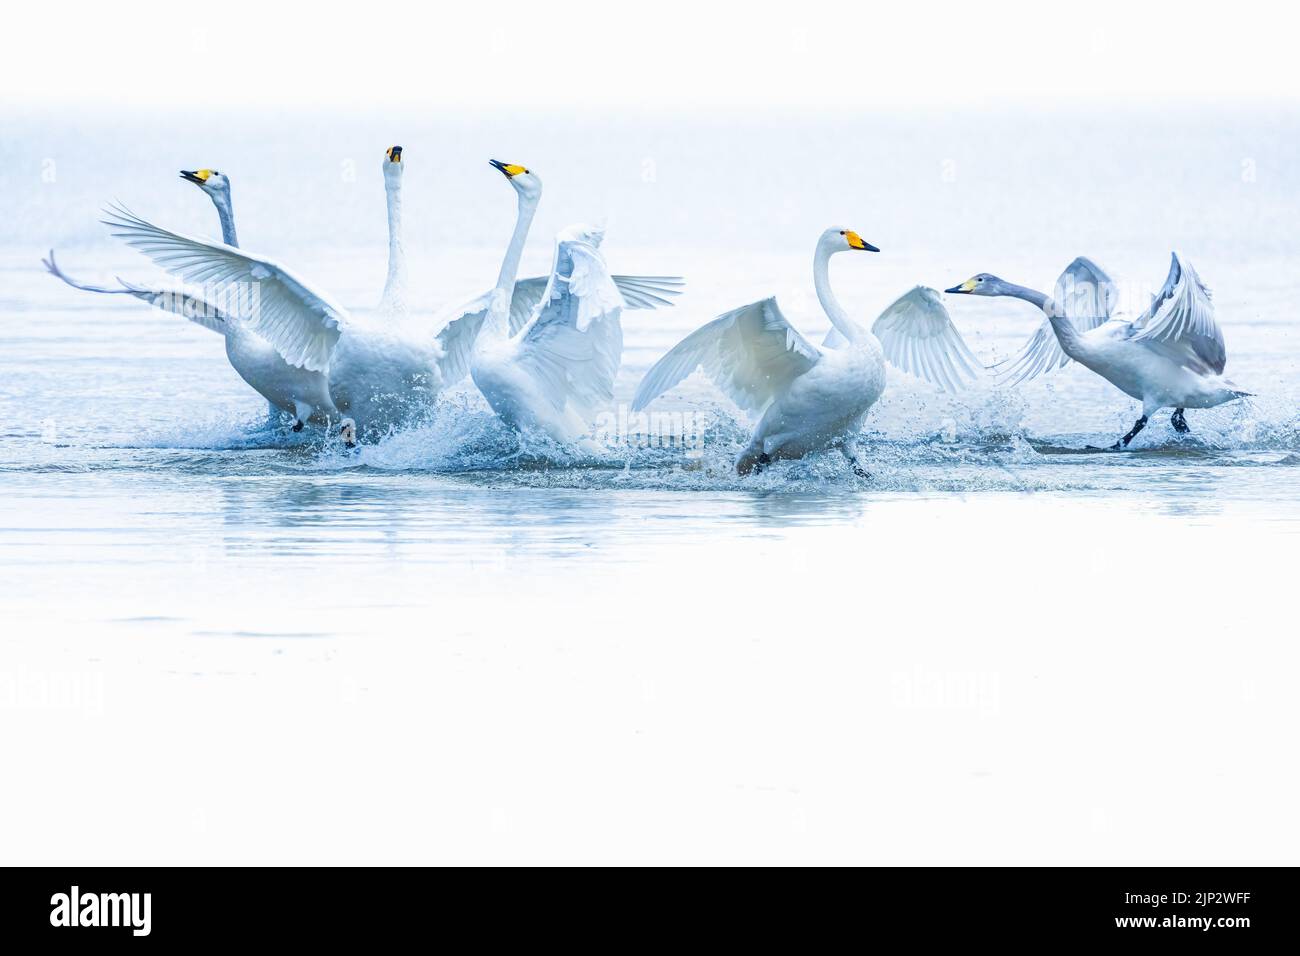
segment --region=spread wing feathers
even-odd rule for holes
[[[627,309],[653,309],[672,306],[671,298],[681,294],[685,283],[680,277],[654,277],[613,275],[612,279],[621,294]],[[516,282],[510,310],[510,334],[515,334],[528,322],[534,310],[541,301],[550,280],[549,276],[522,279]]]
[[[980,364],[961,338],[935,290],[918,286],[899,298],[883,312],[873,325],[872,332],[880,342],[886,358],[897,367],[941,387],[950,394],[970,385],[980,377]]]
[[[720,389],[741,408],[755,413],[767,405],[776,393],[810,370],[821,357],[821,352],[794,329],[782,314],[774,297],[726,313],[689,335],[657,362],[644,377],[634,398],[633,409],[640,410],[701,366]]]
[[[445,388],[458,382],[468,374],[475,342],[485,320],[495,289],[464,302],[447,311],[453,316],[435,337],[441,352],[437,364],[441,379],[441,386]]]
[[[50,273],[71,287],[85,291],[103,294],[127,294],[159,308],[180,315],[201,326],[223,335],[227,332],[227,318],[220,310],[200,297],[187,294],[180,290],[152,289],[130,283],[118,278],[119,287],[115,288],[92,285],[74,280],[60,269],[56,261],[54,251],[50,250],[49,258],[41,260]]]
[[[254,331],[266,338],[289,364],[318,372],[328,368],[331,352],[347,320],[347,310],[276,261],[220,243],[177,234],[149,223],[120,205],[108,208],[105,222],[117,236],[168,271],[196,284],[210,284],[223,293],[246,299],[237,314]]]
[[[682,294],[686,281],[682,277],[663,276],[637,276],[615,275],[611,278],[622,295],[628,309],[655,309],[661,307],[671,307],[674,303],[670,300]]]
[[[1054,286],[1053,300],[1080,333],[1090,331],[1109,320],[1117,302],[1117,290],[1112,280],[1100,267],[1085,257],[1078,257],[1066,267]],[[1071,361],[1062,349],[1049,321],[1045,318],[1025,345],[1016,355],[991,367],[1000,369],[1001,384],[1014,385],[1048,371],[1063,367]]]
[[[444,387],[454,384],[468,374],[469,362],[475,340],[482,327],[492,295],[490,291],[467,300],[443,312],[445,325],[437,337],[443,356],[438,362]],[[652,309],[673,304],[668,297],[681,295],[684,279],[670,277],[611,276],[628,309]],[[516,282],[509,313],[511,335],[517,334],[527,323],[543,298],[550,281],[550,276],[527,278]]]
[[[612,400],[614,380],[621,360],[623,342],[620,316],[625,303],[596,246],[584,240],[563,240],[558,244],[555,266],[543,300],[517,337],[519,362],[533,373],[542,393],[558,411],[570,406],[587,420]]]
[[[1226,364],[1226,350],[1223,336],[1214,316],[1214,309],[1210,291],[1202,282],[1192,266],[1174,252],[1172,256],[1170,271],[1162,289],[1154,298],[1149,308],[1132,325],[1132,338],[1136,340],[1148,339],[1181,346],[1197,360],[1221,375]]]

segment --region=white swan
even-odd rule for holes
[[[1190,264],[1174,253],[1164,285],[1145,312],[1133,321],[1111,316],[1116,295],[1112,281],[1097,265],[1082,257],[1075,259],[1058,280],[1053,298],[983,272],[946,291],[959,294],[1017,297],[1041,308],[1047,317],[1023,349],[1006,364],[1005,381],[1015,384],[1075,360],[1142,403],[1142,413],[1132,428],[1110,448],[1121,450],[1145,427],[1151,415],[1162,407],[1174,407],[1170,425],[1179,433],[1190,431],[1184,416],[1185,408],[1208,408],[1249,395],[1222,376],[1227,357],[1223,335],[1216,322],[1210,294]]]
[[[599,252],[602,232],[577,224],[557,234],[554,262],[547,288],[528,320],[514,334],[510,330],[507,292],[514,279],[508,259],[482,329],[475,342],[470,367],[472,379],[498,416],[519,432],[544,434],[560,444],[576,444],[589,453],[597,449],[583,438],[597,412],[612,400],[614,379],[620,363],[623,343],[620,319],[624,301]]]
[[[220,289],[256,288],[259,306],[247,320],[291,365],[327,373],[333,403],[355,421],[357,427],[373,437],[400,423],[440,391],[464,376],[475,337],[486,313],[487,296],[476,297],[465,307],[455,310],[440,332],[432,334],[426,322],[392,321],[392,316],[364,316],[349,312],[325,292],[275,260],[229,246],[167,231],[120,207],[110,209],[107,221],[116,235],[171,272],[186,279],[211,283]],[[679,294],[680,278],[627,277],[628,297],[644,308],[669,303],[663,296]],[[509,314],[526,316],[547,287],[545,278],[517,283]],[[539,197],[541,184],[522,167],[493,162],[498,169],[515,171],[535,181]],[[519,212],[530,220],[536,202]],[[528,223],[520,222],[515,232],[526,234]],[[522,254],[522,238],[515,253]]]
[[[42,261],[52,274],[74,288],[104,294],[128,294],[163,310],[173,312],[222,335],[230,364],[245,382],[267,399],[274,414],[284,411],[294,417],[293,430],[300,431],[308,421],[318,424],[339,421],[346,439],[349,429],[330,397],[327,380],[323,374],[294,366],[286,362],[271,344],[251,330],[238,317],[203,297],[174,290],[146,287],[118,279],[119,288],[102,287],[76,281],[61,271],[51,250],[49,259]],[[181,170],[180,176],[201,188],[213,202],[219,216],[224,244],[238,248],[229,178],[215,170],[201,169],[195,171]]]
[[[833,327],[821,348],[808,341],[785,319],[773,297],[734,310],[701,327],[668,352],[647,372],[634,397],[633,410],[638,412],[701,365],[717,386],[745,411],[762,414],[749,444],[736,461],[737,472],[743,476],[781,458],[798,458],[822,448],[838,445],[858,476],[868,476],[856,440],[867,413],[885,388],[886,360],[952,392],[979,376],[978,363],[958,334],[934,290],[919,286],[898,299],[881,314],[869,332],[850,319],[829,287],[829,258],[844,251],[879,251],[851,230],[832,226],[819,237],[814,258],[814,282],[818,298]]]
[[[608,400],[601,370],[613,360],[607,383],[610,391],[623,346],[618,316],[604,316],[594,329],[585,328],[596,317],[584,312],[584,334],[589,334],[588,345],[571,344],[577,349],[565,362],[572,363],[561,385],[557,376],[546,382],[546,398],[537,392],[538,382],[525,376],[551,375],[555,367],[543,368],[542,356],[560,334],[552,328],[565,308],[590,308],[598,289],[607,295],[608,287],[594,277],[598,270],[614,287],[618,310],[670,306],[684,283],[678,276],[609,276],[598,250],[599,232],[575,225],[559,234],[550,275],[516,279],[530,227],[542,197],[542,179],[524,165],[488,160],[512,186],[517,198],[515,224],[494,287],[442,312],[438,342],[444,352],[439,364],[444,386],[453,384],[478,367],[474,380],[498,415],[516,427],[539,429],[561,443],[577,441],[593,409],[592,402]],[[529,355],[528,369],[511,383],[501,380],[505,368]],[[578,287],[570,282],[577,267]],[[589,345],[602,354],[591,356]]]

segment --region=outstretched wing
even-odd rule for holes
[[[188,237],[154,225],[118,205],[107,210],[106,224],[113,230],[112,234],[148,256],[166,270],[196,284],[211,284],[224,295],[246,301],[237,316],[270,342],[289,364],[315,371],[325,370],[342,327],[347,323],[347,312],[325,293],[314,288],[284,266],[270,259],[217,242]]]
[[[773,297],[728,312],[689,335],[657,362],[642,380],[633,402],[633,410],[640,410],[661,394],[675,386],[700,366],[730,399],[747,411],[756,412],[765,407],[777,393],[813,367],[821,357],[821,352],[795,329],[782,314]]]
[[[1155,340],[1180,348],[1217,374],[1222,374],[1226,364],[1226,349],[1223,335],[1216,321],[1210,290],[1204,285],[1190,263],[1182,260],[1175,251],[1171,257],[1171,266],[1165,283],[1148,308],[1132,325],[1132,338]]]
[[[479,294],[445,310],[442,314],[443,328],[435,337],[441,353],[437,363],[443,388],[453,385],[467,375],[476,339],[484,323],[495,290],[490,290],[486,293]]]
[[[1053,300],[1080,333],[1089,331],[1105,323],[1113,313],[1117,300],[1117,290],[1112,280],[1100,267],[1085,257],[1078,257],[1063,271],[1054,288]],[[1063,367],[1071,361],[1061,348],[1049,320],[1044,319],[1025,346],[1014,356],[991,367],[1000,370],[1003,384],[1014,385],[1048,371]]]
[[[672,298],[681,294],[685,283],[680,277],[650,277],[613,275],[612,279],[621,294],[628,309],[653,309],[673,306]],[[526,278],[516,282],[510,309],[510,331],[512,335],[518,332],[530,319],[534,310],[541,301],[550,280],[550,276]]]
[[[529,369],[545,397],[559,410],[570,407],[587,420],[613,399],[613,384],[621,358],[623,340],[620,319],[624,301],[596,245],[585,239],[567,237],[568,229],[557,244],[556,262],[541,303],[517,337],[519,362]]]
[[[442,312],[443,327],[437,338],[443,353],[439,363],[444,388],[467,375],[474,343],[481,328],[493,293],[490,289]],[[650,309],[673,305],[670,298],[681,294],[684,280],[677,277],[616,276],[611,276],[628,309]],[[516,282],[509,310],[510,332],[513,336],[528,322],[542,300],[550,281],[550,276],[527,278]]]
[[[980,375],[980,364],[964,342],[954,325],[937,292],[927,287],[918,286],[899,298],[883,312],[873,325],[872,332],[880,342],[886,358],[895,366],[939,386],[949,392],[956,392],[976,381]]]
[[[224,335],[227,330],[228,319],[220,309],[198,296],[189,295],[181,290],[154,289],[129,283],[118,277],[118,288],[98,286],[80,282],[66,275],[57,264],[54,251],[50,249],[49,258],[41,261],[50,273],[68,285],[79,290],[102,294],[127,294],[165,311],[169,311],[188,319],[198,325]]]

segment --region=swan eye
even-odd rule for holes
[[[839,234],[842,236],[843,236],[847,233],[843,230],[841,230]]]

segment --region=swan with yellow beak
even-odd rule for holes
[[[632,406],[638,412],[701,366],[719,388],[742,409],[760,416],[750,441],[735,464],[741,476],[759,471],[777,459],[795,459],[828,447],[839,447],[859,477],[869,477],[857,441],[866,415],[885,389],[886,361],[953,392],[978,377],[980,366],[956,331],[935,290],[918,286],[898,299],[879,316],[869,331],[851,318],[832,291],[829,278],[830,257],[843,252],[878,252],[877,248],[846,227],[830,227],[821,234],[815,248],[813,275],[817,297],[833,328],[820,346],[811,343],[789,323],[772,297],[724,314],[691,334],[656,363],[641,381]]]

